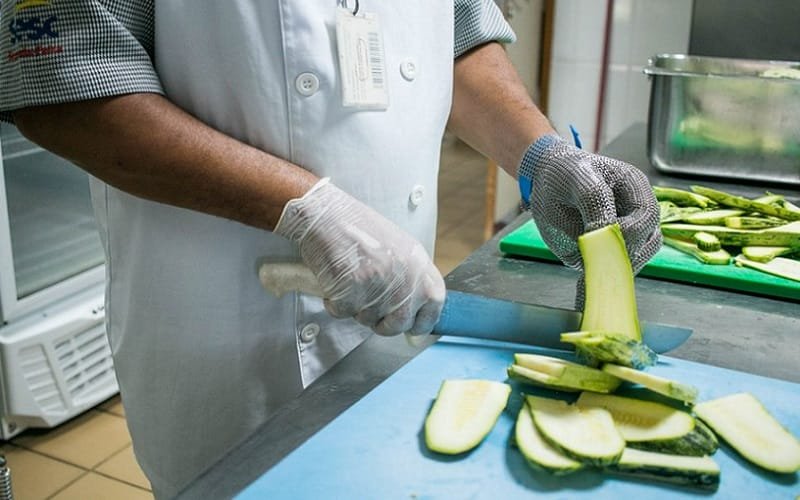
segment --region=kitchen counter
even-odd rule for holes
[[[800,304],[790,301],[639,277],[635,280],[640,319],[692,327],[695,333],[682,347],[670,352],[670,356],[800,383],[797,359],[800,355]],[[368,340],[308,388],[303,394],[280,410],[271,420],[202,475],[181,494],[179,498],[208,498],[231,497],[252,482],[433,342],[433,337],[420,346],[410,348],[403,337],[383,338],[375,336]],[[522,214],[504,230],[478,249],[446,277],[447,288],[489,296],[559,307],[572,307],[577,272],[554,263],[505,257],[497,250],[499,239],[529,219],[527,214]],[[732,184],[704,179],[661,175],[651,167],[645,155],[646,126],[639,124],[630,128],[604,149],[602,153],[633,163],[647,173],[653,184],[684,188],[697,183],[752,197],[770,189],[800,200],[800,192],[780,186]]]

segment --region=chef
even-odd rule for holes
[[[646,178],[630,165],[580,151],[561,140],[529,98],[498,42],[511,42],[514,35],[491,0],[362,0],[231,0],[227,1],[9,0],[2,2],[0,84],[0,109],[28,138],[77,164],[91,175],[92,198],[107,259],[107,329],[136,457],[159,498],[172,497],[373,332],[383,335],[430,333],[445,300],[443,279],[432,263],[440,141],[446,127],[520,179],[523,194],[552,249],[569,265],[581,264],[575,241],[581,232],[619,221],[637,270],[658,248],[657,207]],[[265,259],[301,261],[314,272],[327,299],[299,294],[270,298],[261,287],[255,269]]]

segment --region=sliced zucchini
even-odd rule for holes
[[[702,195],[715,201],[724,206],[738,208],[750,212],[756,212],[777,217],[788,220],[800,220],[800,212],[796,212],[769,204],[747,199],[743,197],[720,191],[701,186],[692,186],[691,189],[694,193]]]
[[[629,382],[639,384],[648,389],[663,395],[683,402],[686,404],[693,404],[696,400],[699,392],[696,387],[626,367],[612,364],[604,364],[602,370],[607,372]]]
[[[581,390],[587,390],[606,393],[615,390],[621,383],[620,379],[601,370],[558,358],[541,355],[521,353],[515,353],[514,358],[514,364],[519,366],[554,378],[554,382],[562,386],[570,387]],[[518,375],[526,375],[526,370],[517,371]]]
[[[694,234],[693,241],[701,251],[712,252],[719,251],[721,248],[721,244],[718,238],[711,234],[700,231]]]
[[[657,354],[645,344],[620,334],[600,331],[563,332],[560,337],[561,341],[575,345],[577,358],[592,366],[598,366],[601,362],[614,363],[640,369],[652,366],[657,362]]]
[[[735,229],[760,229],[780,227],[788,223],[784,220],[776,218],[744,216],[737,216],[733,217],[729,217],[724,220],[724,226]]]
[[[793,249],[789,247],[759,246],[746,246],[742,248],[742,254],[749,259],[756,262],[767,263],[773,259],[780,256],[792,253]]]
[[[603,379],[565,379],[554,376],[529,368],[514,364],[508,367],[507,372],[509,377],[515,380],[532,385],[565,392],[571,392],[590,391],[604,393],[609,393],[614,391],[620,385],[621,380],[604,372],[600,372],[605,375],[609,375],[609,378]]]
[[[527,402],[519,412],[515,428],[515,441],[527,463],[534,468],[552,473],[556,475],[564,475],[583,468],[583,464],[569,458],[544,440],[535,426]]]
[[[748,267],[769,274],[790,280],[796,281],[800,281],[800,261],[792,259],[780,257],[776,257],[766,263],[753,261],[743,255],[739,255],[734,259],[735,265]]]
[[[432,451],[447,454],[457,454],[465,452],[477,446],[490,432],[506,405],[511,389],[508,384],[486,380],[467,379],[463,380],[444,380],[435,401],[427,417],[424,425],[426,445]]]
[[[581,408],[568,402],[527,395],[525,400],[530,409],[536,427],[546,441],[569,457],[582,463],[599,466],[604,466],[617,462],[625,446],[625,441],[617,430],[610,413],[602,408]]]
[[[673,188],[657,186],[653,186],[653,191],[655,196],[658,201],[669,201],[680,206],[690,206],[702,208],[706,208],[710,206],[715,206],[716,202],[704,196],[689,191]]]
[[[719,444],[715,434],[700,419],[695,419],[695,427],[690,433],[677,439],[636,442],[627,443],[629,447],[655,452],[687,456],[701,456],[712,455],[717,451]]]
[[[726,218],[739,216],[745,213],[743,210],[733,209],[716,209],[718,210],[705,211],[687,215],[683,220],[688,223],[699,225],[713,225],[724,224]]]
[[[692,432],[695,426],[695,419],[687,413],[660,403],[613,395],[606,395],[583,392],[575,403],[582,408],[604,408],[610,412],[618,431],[627,443],[638,442],[672,440],[680,438]]]
[[[779,473],[793,473],[800,470],[800,442],[776,420],[754,396],[748,393],[739,393],[700,403],[694,407],[696,415],[710,426],[713,430],[717,434],[748,460],[765,469]]]
[[[601,331],[617,333],[639,342],[642,340],[635,295],[633,273],[623,237],[618,224],[613,224],[581,235],[578,239],[578,246],[583,259],[585,274],[585,299],[580,331]]]
[[[730,263],[731,255],[724,249],[720,248],[714,251],[702,250],[697,244],[680,239],[664,236],[663,239],[664,244],[671,247],[693,256],[698,260],[706,264],[717,265],[726,265]],[[710,234],[701,232],[693,234],[693,238],[699,234]],[[717,242],[719,245],[719,241],[715,236],[711,235]]]
[[[718,487],[720,480],[720,469],[717,463],[709,457],[690,457],[658,453],[626,448],[618,462],[605,469],[612,472],[635,477],[655,480],[713,490]]]
[[[789,224],[773,228],[757,230],[734,229],[724,226],[703,226],[702,231],[712,234],[718,238],[722,245],[733,246],[785,246],[795,248],[800,247],[800,233]],[[662,235],[678,239],[689,240],[699,230],[698,226],[690,224],[670,223],[661,225]]]

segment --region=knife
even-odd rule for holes
[[[448,290],[440,318],[432,334],[483,339],[532,345],[563,350],[570,347],[560,341],[560,333],[579,330],[582,313],[576,311],[494,298],[453,290]],[[259,269],[259,278],[264,288],[278,296],[291,292],[299,292],[322,297],[323,293],[315,276],[306,265],[294,263],[262,263]],[[693,332],[689,328],[642,321],[643,342],[658,353],[668,352],[684,343]]]

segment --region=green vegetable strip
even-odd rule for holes
[[[748,211],[757,212],[782,218],[790,221],[800,220],[800,212],[795,212],[782,207],[777,207],[773,205],[752,200],[720,191],[700,186],[691,186],[693,192],[707,197],[717,202],[722,205],[742,209]]]

